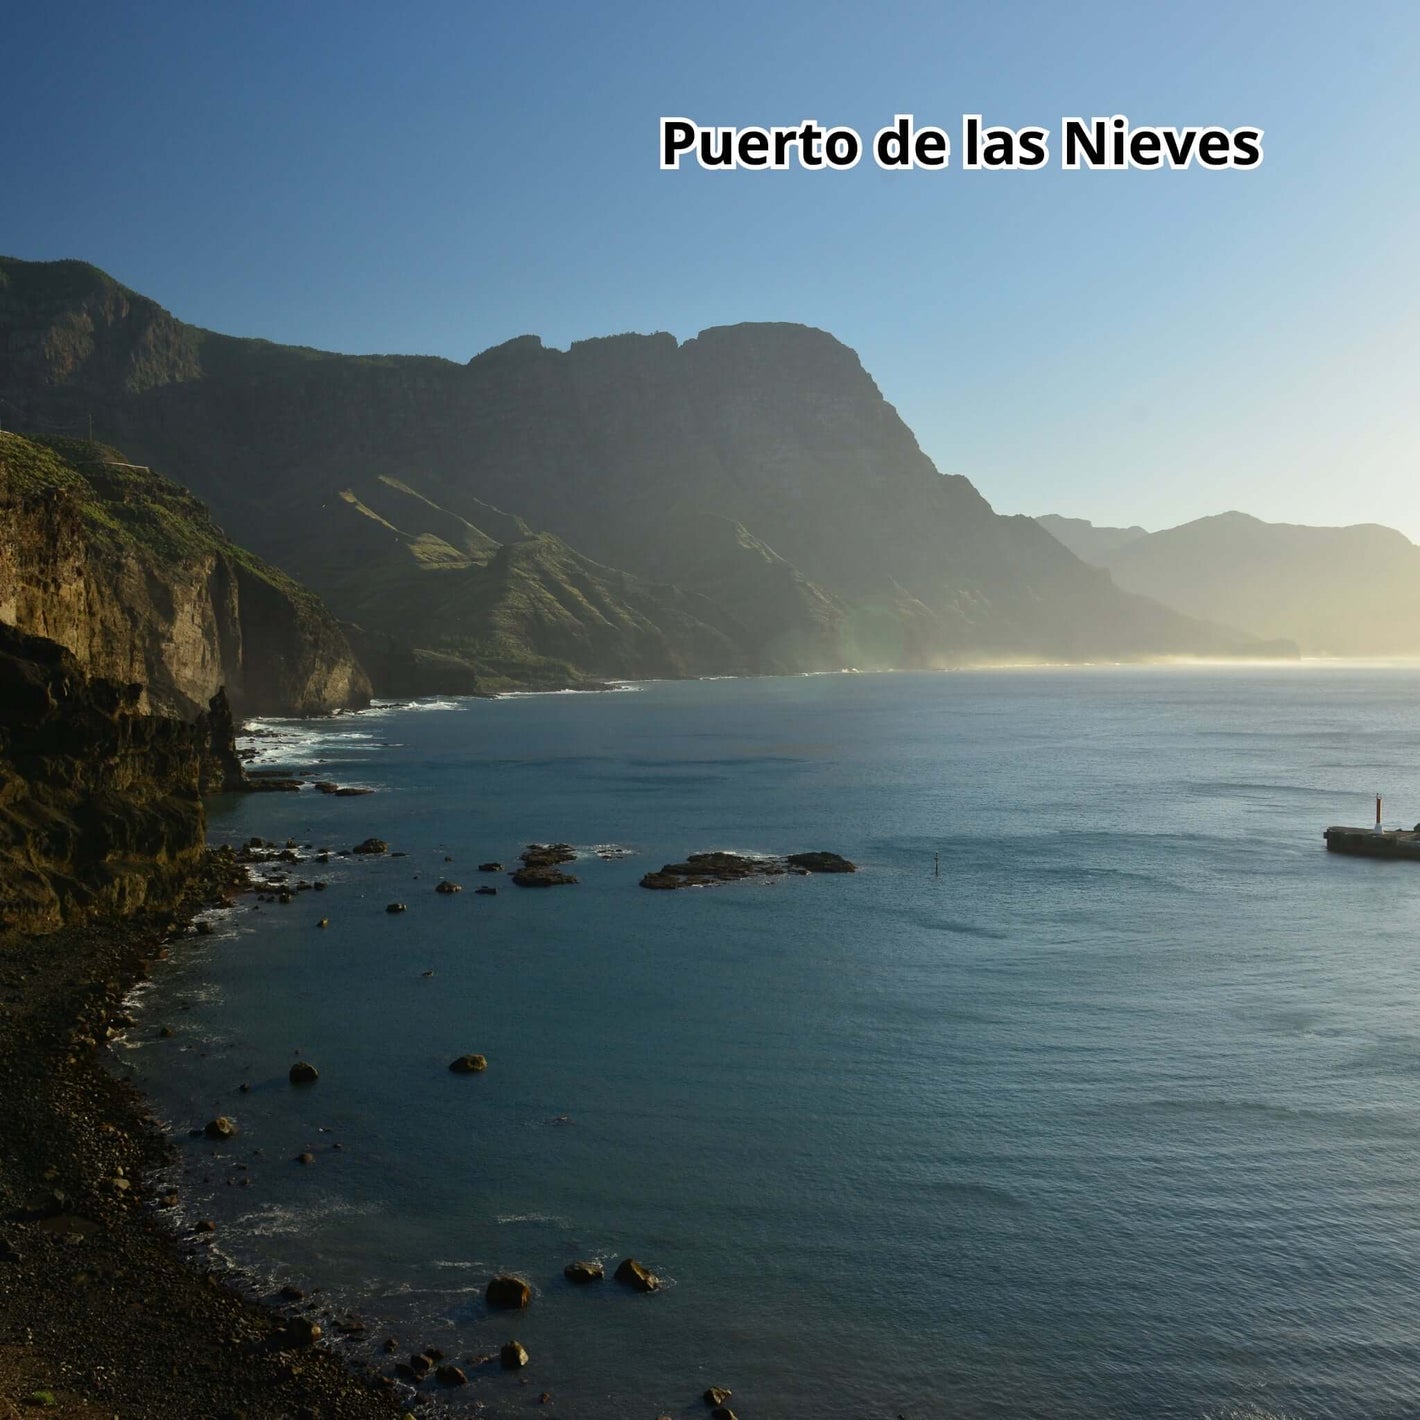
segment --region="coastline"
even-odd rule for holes
[[[0,1418],[18,1417],[23,1403],[79,1419],[160,1415],[229,1417],[316,1416],[353,1420],[399,1415],[401,1409],[338,1356],[317,1347],[291,1345],[284,1316],[226,1284],[238,1276],[205,1263],[201,1249],[164,1227],[149,1181],[174,1155],[173,1141],[157,1126],[140,1091],[108,1069],[99,1049],[125,998],[197,910],[221,900],[234,887],[233,864],[225,855],[209,852],[178,908],[121,919],[95,919],[42,937],[0,937],[0,1326]]]

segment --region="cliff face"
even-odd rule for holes
[[[1026,518],[1000,518],[965,478],[941,476],[851,351],[823,331],[779,323],[710,329],[684,344],[665,334],[587,340],[562,353],[524,336],[459,365],[429,358],[340,356],[197,331],[88,266],[0,262],[0,393],[24,418],[55,423],[92,417],[104,435],[187,478],[237,538],[322,589],[340,615],[358,616],[365,538],[346,496],[390,477],[415,497],[506,546],[515,539],[488,526],[491,507],[559,540],[600,569],[619,569],[645,588],[672,588],[695,625],[665,623],[670,663],[707,671],[706,651],[752,670],[925,666],[1005,658],[1073,659],[1234,650],[1246,639],[1121,591]],[[419,568],[386,566],[381,629],[412,648],[450,641],[448,620],[431,624],[431,581],[449,567],[427,539]],[[542,588],[581,622],[570,643],[580,671],[606,675],[634,659],[632,641],[602,631],[637,619],[576,605],[560,556],[543,560]],[[526,646],[534,657],[566,655],[566,639]],[[473,646],[485,635],[475,622],[453,629]]]
[[[192,495],[106,447],[72,441],[32,441],[0,432],[0,620],[67,646],[84,672],[119,682],[143,684],[145,706],[188,716],[201,708],[224,685],[240,713],[316,714],[368,703],[369,685],[337,624],[316,598],[226,539]]]
[[[231,747],[231,711],[220,694],[194,722],[140,712],[140,686],[87,677],[72,654],[54,642],[0,624],[0,931],[43,932],[94,911],[131,912],[144,907],[170,905],[205,852],[202,793],[241,786],[241,771]]]

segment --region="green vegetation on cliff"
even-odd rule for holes
[[[319,713],[368,701],[368,683],[337,624],[316,595],[225,537],[201,502],[185,489],[104,445],[63,438],[27,438],[0,432],[0,620],[46,636],[68,647],[90,673],[143,684],[149,704],[189,715],[225,685],[242,712]]]

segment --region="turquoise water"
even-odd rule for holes
[[[468,1393],[495,1414],[700,1415],[706,1385],[729,1385],[740,1417],[1402,1416],[1420,1408],[1420,866],[1333,858],[1321,849],[1327,823],[1367,821],[1377,788],[1402,815],[1420,819],[1420,671],[1290,667],[848,676],[649,685],[626,693],[451,702],[288,728],[294,748],[263,740],[270,756],[381,791],[368,797],[260,794],[216,807],[215,841],[259,835],[340,849],[375,833],[409,856],[302,866],[331,884],[288,905],[244,905],[163,968],[121,1055],[182,1138],[187,1216],[217,1218],[221,1247],[268,1287],[294,1280],[377,1321],[369,1339],[478,1357],[516,1334],[533,1356],[521,1378],[480,1366]],[[688,851],[715,847],[773,852],[827,847],[857,860],[862,871],[669,893],[639,890],[640,874]],[[624,860],[579,859],[579,887],[475,896],[477,863],[550,838],[633,850]],[[564,1283],[567,1260],[632,1254],[669,1279],[658,1295]],[[504,1268],[529,1277],[537,1297],[524,1315],[488,1315],[481,1291]],[[229,1146],[185,1137],[217,1111],[236,1115],[242,1134]],[[296,1092],[284,1076],[297,1048],[322,1070],[318,1086]],[[469,1050],[489,1056],[485,1076],[453,1077],[446,1062]],[[456,897],[432,891],[445,874],[465,885]]]

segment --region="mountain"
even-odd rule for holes
[[[1148,535],[1145,529],[1136,525],[1126,528],[1096,526],[1087,520],[1048,514],[1039,517],[1035,520],[1079,558],[1095,565],[1104,565],[1103,559],[1132,541]]]
[[[1373,524],[1338,527],[1316,527],[1266,522],[1239,512],[1226,512],[1163,531],[1130,538],[1088,558],[1107,570],[1122,588],[1148,595],[1191,615],[1226,622],[1259,637],[1291,639],[1306,655],[1348,657],[1420,656],[1420,549],[1397,530]],[[1070,528],[1067,541],[1078,548],[1080,540]],[[1094,529],[1107,534],[1125,530]]]
[[[312,714],[368,703],[370,686],[337,623],[317,598],[225,538],[193,495],[108,446],[64,439],[31,440],[0,432],[0,621],[65,645],[86,674],[142,688],[142,707],[188,718],[224,686],[240,713]]]
[[[610,336],[556,351],[525,335],[460,363],[427,357],[349,356],[220,335],[185,324],[89,265],[0,260],[0,405],[23,427],[89,426],[142,461],[181,476],[235,539],[322,592],[338,615],[361,624],[361,650],[389,670],[482,685],[568,673],[589,676],[931,666],[1033,658],[1057,660],[1237,651],[1246,639],[1119,590],[1029,519],[999,517],[964,477],[941,476],[851,351],[823,331],[783,323],[713,328],[684,343],[667,334]]]

